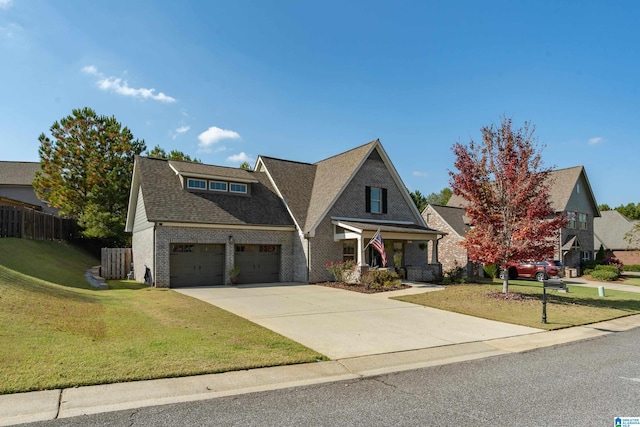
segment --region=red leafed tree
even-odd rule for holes
[[[564,215],[555,213],[549,200],[550,168],[544,168],[540,152],[537,148],[537,140],[533,135],[535,129],[527,121],[522,129],[512,130],[512,119],[504,117],[499,128],[493,125],[482,128],[482,143],[477,144],[472,140],[467,147],[457,142],[452,148],[456,157],[454,165],[458,172],[450,172],[451,184],[454,194],[466,200],[466,215],[470,218],[472,226],[462,244],[467,249],[469,259],[475,262],[490,263],[506,266],[512,262],[534,259],[538,260],[552,257],[560,228],[566,225],[567,219]],[[504,274],[503,292],[508,293],[508,274]]]

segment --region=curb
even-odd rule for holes
[[[347,380],[355,380],[379,375],[521,352],[599,337],[640,327],[640,314],[607,321],[564,329],[498,339],[400,352],[358,357],[324,362],[281,366],[187,377],[150,380],[4,395],[0,395],[0,426],[48,420],[167,404],[204,400],[227,396]]]

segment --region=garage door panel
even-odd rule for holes
[[[170,287],[179,287],[220,285],[224,283],[224,245],[220,244],[172,244],[170,256]]]
[[[238,279],[238,283],[271,283],[280,281],[280,246],[276,245],[236,245],[235,260],[235,264],[240,268],[240,274]]]

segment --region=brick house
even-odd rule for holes
[[[625,235],[633,230],[640,221],[631,220],[615,210],[601,212],[601,217],[594,219],[594,247],[596,251],[602,246],[605,250],[607,255],[618,258],[624,265],[640,265],[640,248],[637,247],[638,243],[631,244],[628,240],[625,239]]]
[[[548,178],[551,184],[549,194],[552,207],[556,213],[563,213],[569,217],[569,224],[560,230],[555,248],[554,258],[563,262],[568,269],[567,275],[579,274],[581,262],[594,259],[595,255],[594,240],[594,219],[600,217],[600,212],[583,165],[551,171]],[[466,202],[461,196],[453,195],[446,206],[464,208]],[[454,252],[449,246],[458,243],[441,241],[440,252]],[[460,256],[458,262],[465,262],[466,253]]]
[[[421,214],[428,226],[446,233],[439,241],[438,248],[438,259],[441,263],[443,272],[450,271],[458,267],[462,268],[463,276],[468,277],[476,277],[480,275],[480,265],[472,262],[468,259],[467,251],[460,244],[465,238],[466,233],[470,226],[469,218],[465,216],[465,210],[460,207],[428,204]]]
[[[232,268],[240,268],[239,283],[278,282],[318,282],[332,279],[325,266],[332,261],[354,260],[361,267],[380,265],[380,256],[366,244],[380,230],[385,246],[390,268],[404,268],[409,280],[428,280],[441,272],[437,257],[437,240],[443,233],[427,227],[379,140],[369,143],[313,164],[259,156],[253,171],[211,165],[138,157],[135,162],[125,231],[133,232],[132,241],[135,278],[141,282],[146,280],[158,287],[171,287],[230,284]]]

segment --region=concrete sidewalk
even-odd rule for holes
[[[581,278],[575,278],[565,279],[564,282],[569,286],[573,285],[578,286],[594,288],[604,287],[606,293],[607,289],[623,291],[629,292],[640,293],[640,286],[626,285],[622,283],[616,282],[609,282],[591,281]]]
[[[417,350],[343,359],[333,361],[265,368],[190,377],[153,380],[6,395],[0,395],[0,422],[2,426],[158,405],[209,399],[225,396],[345,380],[359,379],[389,373],[459,362],[524,351],[587,339],[640,327],[640,314],[595,324],[533,334]]]

